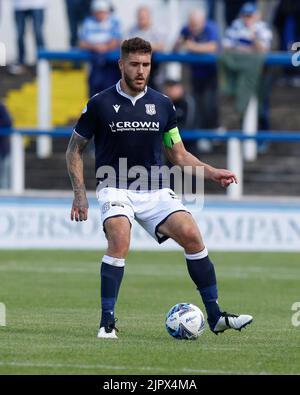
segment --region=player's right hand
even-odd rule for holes
[[[232,172],[228,170],[222,169],[214,169],[211,171],[211,175],[210,178],[214,181],[220,184],[222,185],[220,186],[227,188],[230,184],[235,183],[237,184],[238,183],[237,176]]]
[[[88,202],[86,198],[78,199],[80,198],[74,198],[71,211],[71,218],[72,222],[74,220],[77,222],[82,221],[86,221],[88,217]]]

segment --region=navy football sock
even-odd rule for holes
[[[211,328],[213,328],[219,318],[221,314],[218,303],[217,304],[218,295],[215,272],[214,267],[208,256],[207,248],[198,253],[194,254],[185,254],[188,270],[191,277],[200,293],[207,312],[208,322]]]
[[[125,260],[111,257],[105,255],[102,262],[101,269],[101,302],[102,312],[101,316],[100,327],[105,326],[110,322],[114,320],[114,310],[124,272]]]

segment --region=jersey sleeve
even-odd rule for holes
[[[89,17],[88,17],[84,19],[79,30],[79,39],[83,41],[88,41],[89,37]]]
[[[119,19],[114,19],[113,28],[112,27],[111,37],[112,39],[121,40],[122,38],[121,25]]]
[[[163,144],[167,147],[172,149],[173,145],[181,141],[181,137],[178,128],[177,124],[176,109],[173,103],[168,98],[168,119],[164,133],[163,138]]]
[[[209,42],[214,41],[218,43],[220,42],[220,36],[218,26],[215,22],[211,21],[207,24],[208,36],[208,40]]]
[[[165,132],[167,132],[172,129],[176,127],[177,127],[177,120],[176,113],[176,109],[172,101],[167,97],[167,121],[165,129]]]
[[[95,134],[97,118],[96,119],[93,103],[92,101],[89,101],[86,106],[83,110],[81,115],[77,123],[74,128],[74,132],[83,137],[87,139],[91,139],[94,135]]]
[[[265,49],[266,50],[270,50],[271,46],[272,38],[272,32],[268,27],[266,23],[263,22],[258,25],[257,34],[258,39]]]
[[[225,48],[231,48],[235,46],[238,40],[238,21],[234,21],[231,26],[230,26],[225,30],[224,37],[222,43]]]

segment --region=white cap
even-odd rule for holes
[[[93,0],[92,5],[91,3],[91,8],[92,12],[105,11],[109,12],[110,10],[110,5],[107,1],[103,0]]]

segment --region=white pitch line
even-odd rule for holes
[[[262,278],[270,280],[295,280],[299,276],[299,272],[292,271],[288,273],[283,273],[280,271],[271,273],[263,270],[257,270],[253,268],[241,268],[226,272],[221,270],[217,271],[220,278],[249,279]],[[95,269],[80,268],[60,267],[36,268],[38,267],[22,267],[6,265],[4,266],[0,266],[0,272],[8,272],[31,273],[49,274],[54,273],[65,274],[97,274],[99,269],[95,265]],[[131,275],[146,276],[170,276],[170,272],[157,271],[157,273],[145,270],[146,271],[140,270],[142,271],[131,270]],[[183,269],[178,271],[172,271],[172,277],[180,277],[186,273]]]
[[[272,373],[264,372],[239,372],[219,370],[199,369],[191,369],[187,368],[177,369],[170,369],[159,367],[145,367],[141,366],[137,367],[129,366],[116,366],[95,364],[95,365],[60,364],[44,363],[18,362],[6,362],[0,361],[0,366],[23,367],[41,368],[60,369],[68,368],[71,369],[83,369],[92,370],[96,369],[113,370],[128,370],[151,371],[158,371],[168,373],[171,371],[175,371],[179,373],[210,374],[217,374],[240,375],[269,375]]]
[[[81,273],[88,274],[98,273],[97,269],[95,266],[95,270],[90,269],[78,268],[56,267],[46,268],[26,267],[20,268],[21,267],[0,266],[0,271],[3,272],[10,272],[39,273],[43,273],[47,274],[52,273],[72,273],[77,274],[75,273],[83,274]]]

